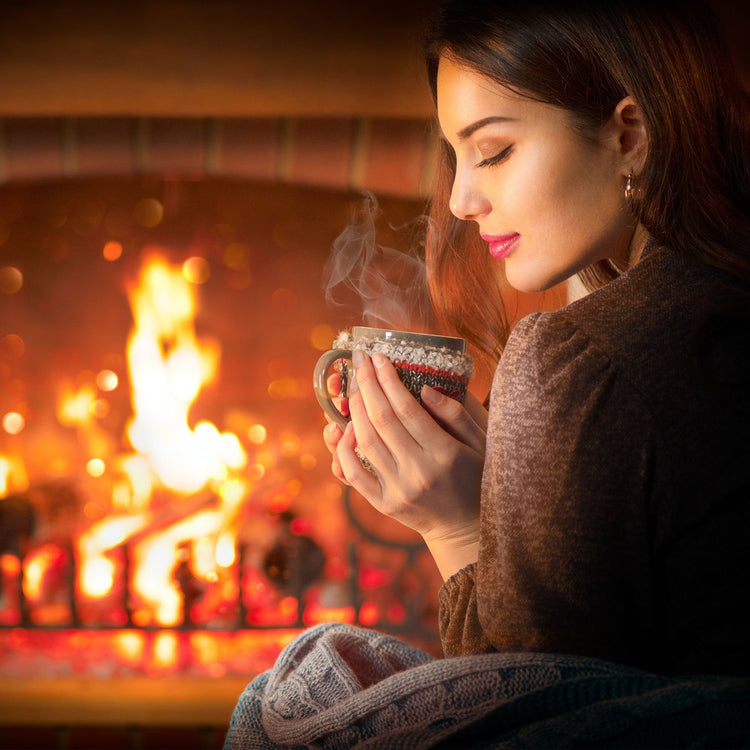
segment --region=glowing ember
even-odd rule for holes
[[[136,515],[119,517],[113,516],[93,524],[77,540],[79,559],[79,590],[86,595],[95,598],[103,597],[111,591],[114,581],[114,563],[105,555],[108,551],[122,544],[135,533],[144,528],[151,519],[149,512]]]
[[[61,550],[56,546],[49,543],[38,548],[26,557],[24,565],[23,590],[27,599],[33,602],[41,599],[44,588],[43,583],[45,575],[48,571],[59,563],[61,556]]]
[[[3,497],[13,491],[17,492],[21,492],[27,489],[28,485],[28,479],[25,466],[23,460],[19,457],[0,454],[0,503]]]
[[[133,582],[135,591],[145,599],[156,623],[165,626],[177,625],[185,614],[183,610],[183,593],[179,586],[180,573],[174,569],[182,567],[185,575],[196,575],[197,571],[190,565],[189,558],[180,554],[180,547],[200,536],[216,536],[223,530],[224,514],[214,510],[204,510],[196,513],[164,530],[148,536],[136,546],[136,553],[139,563]]]

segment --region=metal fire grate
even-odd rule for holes
[[[419,575],[419,559],[428,556],[423,543],[399,541],[382,536],[365,525],[358,516],[349,487],[342,494],[347,519],[355,531],[354,540],[347,543],[348,575],[341,583],[347,607],[357,625],[380,628],[392,633],[429,639],[435,636],[435,631],[429,620],[434,593],[429,576]],[[306,615],[305,593],[319,581],[325,561],[322,551],[311,535],[287,533],[270,548],[264,557],[262,570],[254,570],[255,576],[262,575],[287,599],[296,603],[296,618],[282,623],[256,623],[249,617],[248,602],[252,602],[252,591],[248,591],[246,571],[250,567],[247,543],[238,545],[236,571],[237,596],[224,609],[225,615],[209,625],[211,631],[228,632],[240,630],[270,630],[280,628],[301,628],[311,624]],[[61,581],[68,617],[55,622],[38,622],[34,616],[34,608],[25,595],[21,579],[23,566],[19,568],[17,580],[17,619],[0,623],[1,629],[58,630],[80,629],[105,630],[133,629],[147,631],[188,631],[206,627],[206,623],[196,621],[191,613],[200,593],[186,559],[176,561],[173,579],[182,596],[184,613],[181,621],[172,625],[140,624],[135,616],[130,594],[132,554],[127,543],[112,551],[121,556],[122,597],[119,605],[125,617],[117,622],[104,622],[81,617],[76,581],[78,577],[76,558],[72,544],[65,550],[67,562]],[[402,604],[397,617],[388,617],[387,611],[376,617],[362,609],[368,598],[368,591],[363,589],[362,568],[360,551],[363,544],[373,545],[385,553],[394,553],[395,573],[386,583],[368,580],[364,582],[366,589],[387,589],[390,600]],[[286,518],[287,525],[291,525],[292,518]],[[234,612],[232,616],[226,616],[226,611]]]

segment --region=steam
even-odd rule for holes
[[[374,327],[416,331],[430,330],[433,320],[432,308],[427,287],[425,262],[423,256],[427,217],[421,217],[401,227],[393,228],[399,235],[408,233],[408,250],[403,251],[377,244],[377,225],[382,213],[374,196],[367,192],[362,202],[354,213],[350,223],[334,242],[322,276],[326,302],[332,307],[341,308],[354,315],[360,314],[362,324]]]

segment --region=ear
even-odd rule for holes
[[[648,151],[648,135],[644,117],[640,106],[632,96],[628,95],[618,103],[613,114],[611,123],[618,138],[618,148],[622,163],[623,175],[627,175],[631,172],[637,175],[644,167]]]

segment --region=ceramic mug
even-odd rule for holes
[[[342,381],[342,396],[347,396],[348,383],[353,372],[352,351],[361,350],[371,355],[376,352],[383,354],[393,363],[400,378],[409,391],[421,402],[421,388],[426,384],[463,404],[473,369],[472,357],[466,353],[466,340],[459,338],[359,326],[340,333],[333,343],[333,348],[320,357],[314,369],[313,383],[316,396],[324,412],[344,430],[350,418],[337,410],[327,386],[329,369],[337,362]]]

